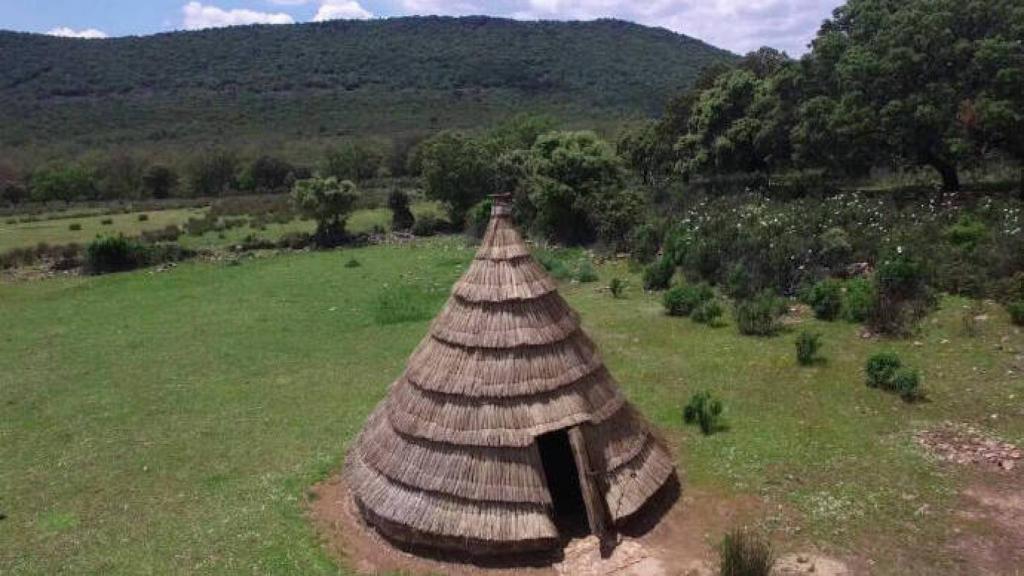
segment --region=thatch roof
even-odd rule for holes
[[[556,291],[556,282],[533,259],[511,221],[509,207],[499,200],[478,253],[429,332],[411,356],[404,374],[393,384],[386,399],[374,411],[348,457],[346,472],[356,499],[366,519],[387,536],[398,541],[476,553],[549,548],[558,544],[558,532],[551,516],[552,502],[535,438],[549,432],[580,425],[608,518],[613,524],[635,513],[675,474],[672,457],[639,414],[626,401],[593,344],[580,327],[579,318]]]

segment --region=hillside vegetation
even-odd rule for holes
[[[668,98],[691,85],[701,69],[712,63],[734,59],[730,53],[676,33],[613,20],[586,22],[523,22],[481,17],[458,18],[418,17],[368,21],[343,21],[285,26],[256,26],[90,41],[0,31],[0,147],[23,154],[40,149],[67,152],[88,148],[150,143],[162,149],[172,144],[259,140],[275,142],[367,134],[382,135],[485,124],[514,112],[540,111],[591,123],[614,118],[657,115]]]

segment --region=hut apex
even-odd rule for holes
[[[369,418],[347,458],[345,474],[363,518],[385,536],[400,543],[479,555],[556,549],[569,533],[592,532],[600,535],[637,512],[675,475],[673,458],[640,414],[626,401],[591,340],[581,329],[578,317],[556,290],[556,283],[532,257],[512,222],[507,197],[497,196],[484,239],[469,269],[453,288],[452,295],[409,360],[407,367]]]

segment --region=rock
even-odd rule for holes
[[[798,563],[805,564],[809,562],[809,558],[807,556],[803,555],[798,555],[797,560]]]
[[[1005,460],[1000,463],[1000,467],[1007,471],[1010,471],[1014,469],[1015,465],[1015,463],[1011,460]]]

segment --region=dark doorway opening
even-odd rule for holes
[[[553,501],[553,516],[557,527],[561,535],[566,538],[582,536],[590,532],[578,471],[567,430],[563,429],[540,436],[536,439],[549,491]]]

